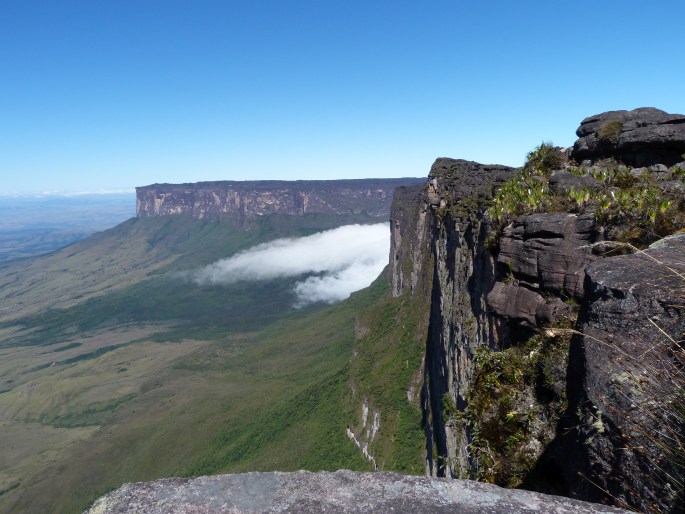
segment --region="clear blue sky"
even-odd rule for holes
[[[651,106],[685,114],[685,0],[467,1],[436,2],[300,0],[254,1],[96,0],[72,1],[1,0],[0,17],[0,193],[125,188],[152,183],[231,179],[300,179],[357,177],[424,176],[435,157],[444,156],[515,165],[521,164],[526,152],[544,139],[564,146],[573,144],[575,130],[582,117],[606,110]]]

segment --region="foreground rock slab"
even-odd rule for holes
[[[173,478],[144,483],[127,484],[97,500],[87,514],[151,513],[175,513],[179,514],[220,513],[243,514],[251,513],[366,513],[370,512],[407,513],[518,513],[535,512],[558,513],[608,513],[625,512],[611,507],[525,491],[505,489],[492,485],[462,480],[438,479],[389,473],[360,473],[345,471],[314,473],[301,471],[291,473],[269,472],[211,476],[192,478]]]

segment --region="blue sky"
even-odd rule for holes
[[[521,164],[527,151],[543,140],[571,146],[581,118],[607,110],[651,106],[685,114],[685,1],[602,0],[582,1],[460,1],[444,2],[360,1],[239,1],[109,0],[69,1],[2,0],[0,12],[0,194],[48,191],[78,191],[133,187],[152,183],[231,179],[326,179],[352,177],[425,176],[434,158],[443,156],[514,165]]]

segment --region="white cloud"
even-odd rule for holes
[[[282,277],[293,277],[309,274],[310,276],[298,282],[295,286],[298,307],[315,302],[333,303],[346,298],[353,292],[368,286],[377,277],[388,262],[389,246],[389,226],[385,223],[370,225],[350,225],[295,239],[281,239],[259,245],[226,259],[222,259],[191,274],[191,278],[198,284],[227,284],[245,280],[267,280]]]

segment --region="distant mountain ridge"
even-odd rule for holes
[[[185,214],[201,220],[217,221],[237,216],[242,219],[271,214],[301,215],[308,214],[367,214],[372,217],[388,219],[394,191],[397,187],[425,183],[425,178],[407,178],[371,179],[274,181],[220,181],[183,184],[155,184],[136,188],[136,212],[138,217],[146,217]]]

